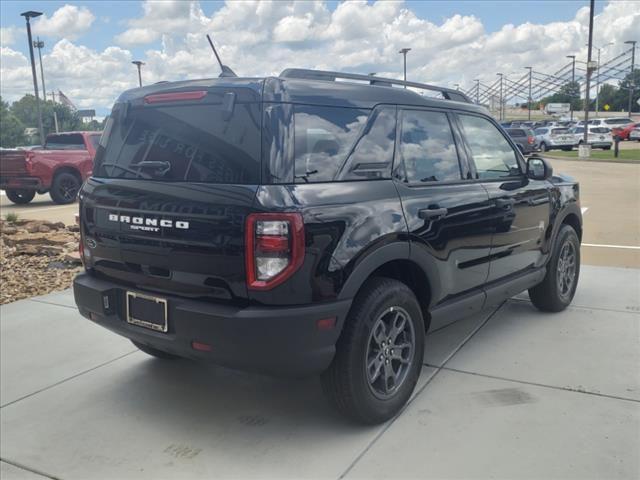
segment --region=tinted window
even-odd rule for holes
[[[461,180],[461,175],[457,152],[448,118],[445,113],[408,110],[403,112],[402,119],[400,150],[400,156],[404,163],[408,182],[426,182],[456,180]]]
[[[374,111],[362,134],[338,177],[342,180],[350,180],[370,178],[390,178],[392,165],[396,132],[396,107],[381,107]]]
[[[551,130],[551,134],[553,135],[558,134],[562,134],[567,133],[570,131],[566,128],[555,128]]]
[[[507,132],[510,136],[515,137],[522,137],[526,136],[526,134],[524,130],[518,129],[508,129]]]
[[[295,145],[294,149],[296,182],[320,182],[333,180],[336,176],[368,118],[369,110],[347,108],[307,106],[296,106],[294,115],[295,133]]]
[[[122,104],[117,104],[105,127],[96,158],[95,176],[102,177],[151,179],[166,181],[184,181],[218,183],[260,183],[260,105],[256,103],[235,104],[231,113],[215,100],[221,100],[222,96],[209,93],[210,103],[147,106],[125,109]],[[154,162],[159,166],[140,168],[141,162]]]
[[[547,129],[541,128],[537,129],[535,131],[536,136],[537,135],[545,135],[543,134],[547,133]]]
[[[470,148],[479,178],[496,178],[520,174],[520,169],[517,160],[516,154],[510,144],[496,127],[488,120],[484,118],[466,115],[459,115],[464,131],[466,140]]]
[[[625,124],[630,123],[632,122],[628,119],[608,119],[604,121],[605,124],[610,125],[621,125]]]
[[[593,133],[604,134],[609,132],[609,129],[602,127],[594,127],[589,129],[589,132]]]
[[[45,149],[60,150],[86,150],[84,140],[82,134],[67,134],[63,135],[50,135],[46,138]]]
[[[100,139],[100,135],[89,135],[89,140],[94,149],[97,149]]]

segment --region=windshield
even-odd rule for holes
[[[259,103],[237,103],[229,109],[220,101],[216,103],[214,94],[208,96],[215,99],[210,103],[145,106],[125,108],[124,104],[116,104],[105,128],[96,157],[95,176],[100,177],[157,180],[177,182],[181,181],[219,183],[252,184],[260,183],[260,121],[261,109]]]

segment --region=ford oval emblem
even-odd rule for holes
[[[87,238],[85,242],[88,248],[93,249],[97,247],[97,244],[95,240],[91,238]]]

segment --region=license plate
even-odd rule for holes
[[[129,291],[126,294],[126,319],[128,323],[164,333],[168,331],[167,313],[168,311],[166,299],[151,296]]]

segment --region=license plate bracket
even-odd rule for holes
[[[161,298],[135,292],[126,291],[126,321],[131,324],[164,333],[168,332],[168,308],[166,299]]]

